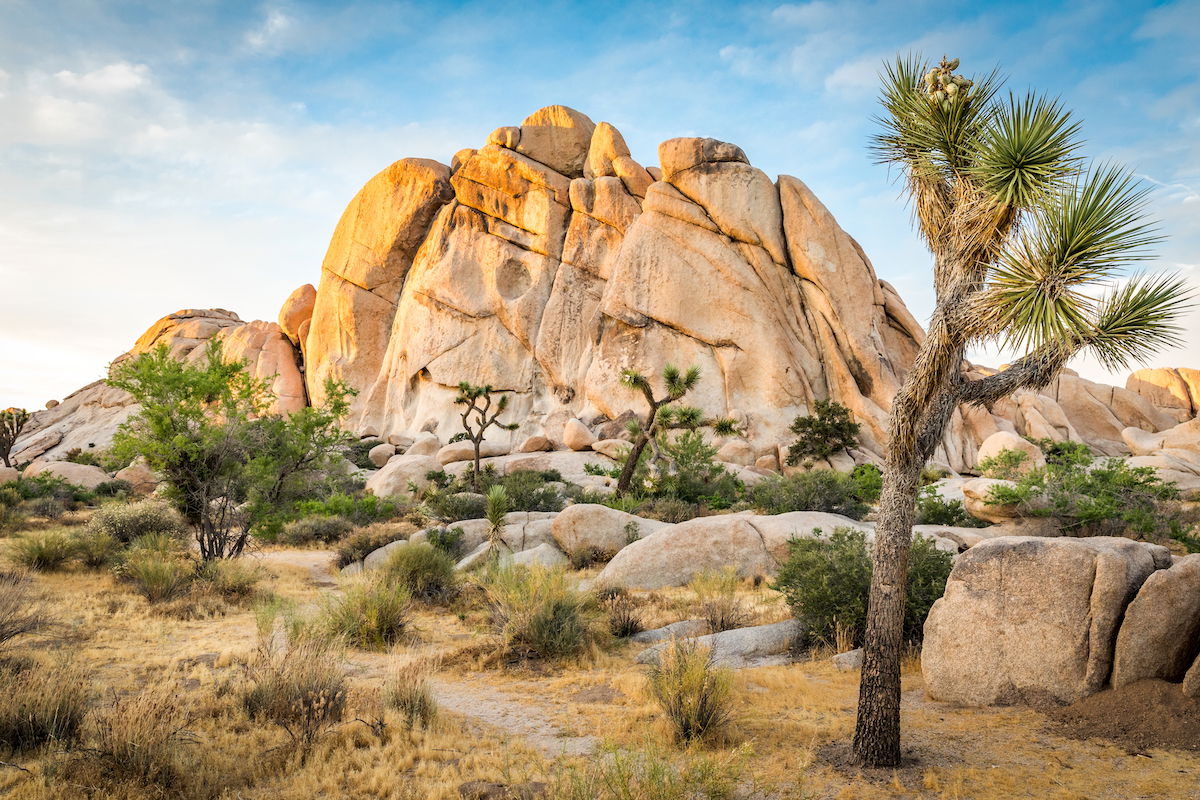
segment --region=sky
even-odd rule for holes
[[[1167,239],[1144,269],[1176,271],[1200,287],[1200,1],[979,2],[629,3],[499,3],[0,0],[0,404],[37,408],[93,380],[157,318],[181,308],[221,307],[250,319],[272,319],[295,286],[319,281],[321,260],[341,211],[365,180],[400,157],[426,157],[443,161],[544,105],[566,104],[622,130],[637,161],[655,165],[657,143],[674,136],[707,136],[736,143],[769,175],[793,174],[810,185],[922,321],[933,310],[930,259],[916,235],[896,177],[868,153],[881,63],[901,53],[959,56],[965,74],[1000,68],[1016,92],[1032,87],[1061,98],[1083,119],[1087,156],[1124,163],[1153,188],[1151,209]],[[1187,316],[1187,346],[1156,355],[1152,365],[1200,367],[1200,309]],[[1082,358],[1071,365],[1089,378],[1125,383]],[[1009,353],[971,352],[976,362],[999,364]]]

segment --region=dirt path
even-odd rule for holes
[[[247,557],[254,560],[263,566],[282,565],[309,570],[309,576],[313,584],[323,588],[336,586],[335,564],[336,552],[328,550],[267,550],[249,554]]]

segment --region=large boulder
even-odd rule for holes
[[[18,480],[20,477],[20,473],[15,467],[11,467],[0,465],[0,485]]]
[[[540,109],[529,116],[522,122],[516,141],[510,147],[570,178],[584,177],[585,167],[596,126],[587,116],[566,106],[556,105]]]
[[[377,468],[381,468],[385,466],[391,458],[396,455],[396,447],[388,442],[381,442],[370,449],[367,454],[369,461]]]
[[[740,628],[694,638],[697,645],[711,649],[713,664],[734,669],[783,664],[791,660],[792,653],[801,642],[805,629],[803,624],[795,620],[788,620],[772,624]],[[657,663],[663,649],[670,646],[670,642],[661,642],[641,652],[636,658],[637,663],[648,664]]]
[[[1166,548],[1113,537],[1044,539],[1031,537],[999,537],[974,546],[960,556],[948,580],[944,596],[935,603],[925,624],[922,669],[928,693],[935,699],[969,705],[1053,702],[1071,703],[1101,689],[1109,679],[1118,627],[1127,607],[1149,575],[1171,563]]]
[[[1150,677],[1179,683],[1200,654],[1200,553],[1180,558],[1170,568],[1157,571],[1147,579],[1126,612],[1117,638],[1111,684],[1116,688]]]
[[[102,483],[111,480],[110,476],[101,468],[91,465],[62,461],[34,461],[24,470],[24,477],[28,478],[44,475],[61,478],[70,484],[92,490]]]
[[[437,451],[436,458],[443,465],[459,462],[474,461],[474,444],[468,440],[461,440],[443,446]],[[480,452],[481,458],[500,456],[509,453],[508,445],[498,442],[484,440],[480,444]]]
[[[114,474],[114,479],[126,481],[132,486],[132,490],[135,494],[146,495],[153,493],[157,488],[160,482],[160,477],[146,465],[145,460],[139,457],[129,465]]]
[[[365,489],[378,497],[405,496],[410,494],[410,482],[420,489],[429,485],[430,480],[426,477],[428,473],[440,471],[443,467],[438,460],[430,456],[406,454],[395,456],[383,467],[368,478]]]
[[[668,526],[664,522],[640,517],[605,506],[596,504],[574,504],[567,507],[555,517],[551,530],[555,541],[561,549],[568,553],[577,553],[591,551],[613,555],[629,544]]]
[[[1044,455],[1039,447],[1026,439],[1008,431],[997,431],[982,442],[977,453],[977,466],[985,460],[996,457],[1006,450],[1025,454],[1025,458],[1018,470],[1020,472],[1025,472],[1032,468],[1044,466],[1046,462]]]
[[[316,289],[310,284],[304,284],[293,291],[284,302],[280,309],[277,322],[280,329],[291,341],[295,346],[300,346],[302,342],[301,329],[307,331],[313,312],[317,295]]]

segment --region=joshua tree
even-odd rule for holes
[[[468,439],[473,444],[473,463],[472,486],[475,492],[480,491],[481,453],[481,446],[486,430],[493,425],[504,430],[516,430],[520,425],[500,423],[497,418],[506,410],[508,403],[508,395],[499,395],[493,407],[493,389],[490,385],[476,386],[465,381],[458,384],[459,393],[454,402],[466,406],[461,415],[462,423]]]
[[[633,445],[618,479],[616,494],[623,495],[628,491],[645,448],[650,444],[654,449],[654,460],[662,459],[658,449],[658,433],[675,428],[695,429],[708,424],[721,434],[727,435],[735,432],[735,422],[727,419],[705,420],[700,409],[684,406],[672,408],[666,408],[684,397],[699,382],[700,372],[699,366],[692,366],[683,374],[677,367],[668,364],[664,368],[662,374],[667,393],[659,399],[655,399],[649,380],[643,375],[633,370],[624,370],[621,376],[621,382],[628,387],[641,391],[649,407],[646,420],[631,420],[630,431],[634,437]]]
[[[1145,248],[1159,240],[1144,214],[1147,192],[1125,170],[1113,165],[1087,166],[1079,156],[1078,124],[1058,101],[1034,95],[998,97],[1001,81],[995,71],[974,82],[954,73],[959,59],[944,60],[935,67],[910,56],[884,68],[879,132],[872,146],[881,163],[898,166],[914,207],[917,227],[934,257],[933,272],[936,301],[926,337],[892,405],[883,486],[879,509],[854,752],[864,764],[893,767],[900,762],[900,661],[905,603],[905,578],[920,471],[941,440],[950,415],[961,404],[988,406],[1020,389],[1046,387],[1073,355],[1088,350],[1110,369],[1125,368],[1161,346],[1176,343],[1187,292],[1177,276],[1137,276],[1114,286],[1114,280],[1128,263],[1149,258]],[[968,343],[992,341],[1025,353],[999,373],[969,381],[960,370]]]
[[[30,416],[26,410],[17,408],[9,408],[0,412],[0,457],[6,467],[11,467],[10,457],[11,451],[18,437],[22,431]]]

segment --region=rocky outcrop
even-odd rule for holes
[[[1070,703],[1101,689],[1110,677],[1118,628],[1128,605],[1155,570],[1170,566],[1170,556],[1165,548],[1118,538],[1052,539],[1002,536],[976,545],[960,556],[948,580],[944,596],[935,603],[925,624],[922,669],[928,693],[935,699],[971,705],[1053,702]]]
[[[1194,663],[1200,665],[1200,553],[1181,558],[1168,569],[1158,570],[1147,579],[1126,612],[1117,638],[1111,683],[1115,689],[1150,677],[1180,683]]]
[[[103,469],[93,465],[83,464],[64,461],[42,461],[38,460],[30,464],[24,471],[24,477],[35,477],[39,475],[43,475],[61,478],[70,484],[92,490],[111,479]]]
[[[790,662],[792,654],[802,641],[805,630],[803,623],[794,620],[787,620],[777,623],[741,628],[695,637],[694,641],[698,646],[710,649],[713,665],[735,669],[783,664]],[[650,664],[657,663],[663,650],[670,646],[670,642],[662,642],[642,651],[635,659],[639,664]]]

